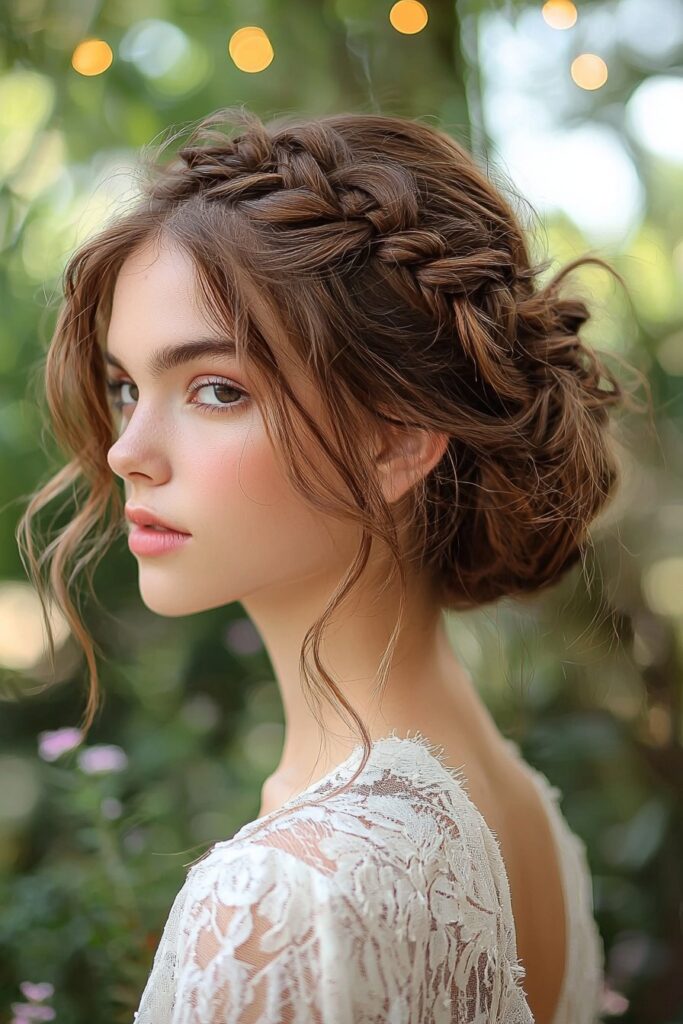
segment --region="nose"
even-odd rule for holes
[[[116,475],[125,480],[130,479],[140,474],[152,479],[163,478],[165,471],[165,459],[159,444],[161,434],[149,423],[146,428],[139,417],[134,425],[135,412],[107,453],[107,461],[110,468]]]
[[[109,467],[115,474],[121,477],[125,477],[125,471],[123,467],[125,458],[119,451],[119,440],[117,440],[109,449],[106,456]]]
[[[124,480],[128,479],[135,471],[136,460],[130,450],[125,448],[119,440],[108,450],[107,457],[108,464],[114,474]],[[142,462],[137,460],[138,468]]]

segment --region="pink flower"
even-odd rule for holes
[[[50,982],[34,983],[27,981],[23,981],[19,986],[22,993],[26,998],[32,1001],[41,1001],[51,997],[54,993],[54,987]]]
[[[11,1006],[12,1011],[15,1015],[15,1023],[18,1018],[20,1024],[28,1023],[34,1021],[49,1021],[54,1020],[56,1016],[56,1012],[53,1007],[36,1003],[12,1003]]]
[[[127,756],[122,748],[113,744],[98,744],[82,750],[78,756],[78,762],[81,769],[88,774],[94,774],[124,770],[128,763]]]
[[[605,981],[602,992],[601,1007],[601,1013],[610,1016],[619,1016],[623,1014],[630,1005],[629,999],[619,992],[611,988],[607,981]]]
[[[61,754],[74,748],[82,742],[82,732],[76,727],[65,727],[56,730],[40,732],[39,737],[39,756],[49,762],[56,760]]]

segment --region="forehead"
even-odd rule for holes
[[[148,241],[125,258],[115,282],[104,350],[116,357],[134,359],[141,347],[147,352],[149,373],[155,377],[183,360],[170,349],[184,348],[190,340],[200,341],[206,355],[211,355],[211,340],[221,340],[224,355],[239,357],[233,314],[225,292],[208,300],[204,290],[215,291],[201,276],[202,272],[187,252],[170,237]],[[273,352],[277,363],[297,390],[304,384],[304,368],[300,359],[296,357],[274,303],[246,272],[233,263],[230,268],[230,274],[252,321]]]
[[[127,256],[120,269],[114,285],[108,334],[111,342],[116,340],[122,320],[129,322],[133,319],[158,321],[161,327],[166,328],[176,320],[184,321],[201,319],[201,311],[196,286],[194,265],[188,255],[180,247],[158,242],[148,242]]]

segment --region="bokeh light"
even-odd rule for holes
[[[251,73],[257,73],[268,67],[274,58],[274,50],[266,33],[262,28],[255,26],[246,26],[234,32],[229,41],[228,51],[235,65],[239,70]]]
[[[544,20],[551,28],[563,30],[573,27],[577,20],[578,14],[575,4],[569,0],[547,0],[542,9],[542,16]]]
[[[19,68],[0,76],[0,177],[10,175],[19,167],[31,148],[37,132],[47,121],[53,111],[55,99],[55,87],[48,77],[29,69]]]
[[[643,214],[645,203],[643,186],[633,162],[617,132],[608,126],[586,123],[571,130],[537,131],[529,126],[505,139],[500,147],[506,169],[524,195],[547,210],[562,209],[587,236],[597,239],[624,239],[634,230]]]
[[[213,67],[211,59],[204,45],[170,22],[156,18],[148,18],[141,21],[132,26],[122,39],[119,51],[122,60],[132,63],[148,81],[152,92],[168,98],[185,96],[201,87],[209,80]]]
[[[403,34],[416,34],[424,29],[428,21],[428,13],[424,5],[416,0],[399,0],[392,7],[389,14],[390,23],[395,30]]]
[[[84,76],[96,76],[107,70],[113,62],[113,51],[106,41],[99,39],[88,39],[78,44],[73,52],[71,60],[72,67],[80,74]]]
[[[603,86],[607,80],[608,76],[607,66],[604,60],[596,54],[590,53],[583,53],[576,57],[571,64],[570,75],[576,85],[585,90],[594,90]]]
[[[683,10],[680,0],[621,0],[615,6],[613,14],[617,40],[635,55],[639,55],[651,61],[666,62],[683,43]]]
[[[175,25],[160,19],[145,19],[132,26],[120,42],[119,53],[121,59],[135,64],[139,71],[150,78],[160,77],[169,71],[186,52],[189,42],[185,33]]]
[[[679,126],[683,117],[683,79],[672,75],[651,76],[641,83],[634,91],[626,105],[626,122],[639,140],[654,154],[677,163],[683,163],[683,132]]]
[[[646,599],[651,609],[660,615],[673,616],[683,616],[683,557],[672,557],[659,560],[647,568],[643,577],[643,587]]]
[[[46,639],[40,601],[37,593],[30,584],[20,581],[5,581],[0,584],[0,667],[18,670],[26,670],[36,665],[46,651]],[[57,650],[70,633],[68,624],[60,612],[52,606],[49,616]]]

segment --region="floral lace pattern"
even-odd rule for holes
[[[332,792],[357,768],[362,756],[360,745],[343,764],[277,810],[243,826],[231,839],[216,843],[206,856],[191,867],[169,913],[134,1024],[451,1024],[534,1024],[523,987],[525,971],[517,956],[509,883],[497,840],[468,796],[462,773],[443,764],[443,753],[418,733],[406,739],[392,734],[373,743],[366,767],[351,787],[337,797]],[[562,864],[567,928],[567,963],[554,1024],[597,1024],[605,952],[593,915],[591,880],[583,841],[570,830],[558,806],[560,791],[521,758],[517,745],[507,740],[535,781],[544,800]]]

